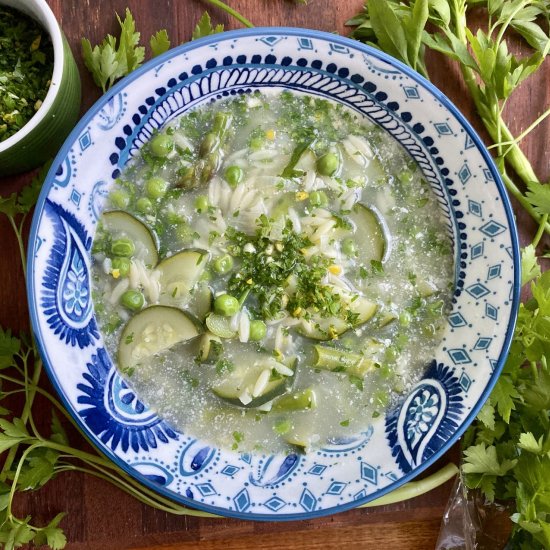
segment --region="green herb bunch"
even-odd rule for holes
[[[550,233],[550,185],[541,183],[519,145],[520,141],[550,113],[550,109],[543,113],[519,136],[513,136],[502,115],[507,101],[523,81],[538,70],[550,51],[549,25],[550,3],[546,0],[414,0],[409,2],[394,0],[368,0],[363,11],[346,23],[356,27],[351,36],[381,49],[399,59],[429,79],[429,73],[425,60],[426,51],[431,49],[458,63],[465,83],[479,115],[493,142],[490,147],[494,152],[497,165],[508,191],[534,219],[538,228],[531,243],[522,250],[522,282],[525,294],[532,297],[521,304],[510,354],[495,388],[463,440],[463,470],[468,487],[480,489],[489,500],[515,500],[516,510],[512,516],[515,526],[511,542],[513,549],[550,548],[550,272],[541,273],[540,259],[537,255],[544,233]],[[509,52],[508,40],[512,34],[523,39],[533,52],[519,59]],[[469,29],[467,18],[469,11],[475,9],[486,16],[484,29]]]

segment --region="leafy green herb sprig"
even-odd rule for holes
[[[463,439],[463,469],[467,486],[480,489],[489,501],[496,499],[515,501],[516,509],[512,517],[515,524],[510,547],[523,549],[550,548],[550,271],[543,273],[536,252],[545,233],[550,233],[550,185],[541,183],[519,145],[520,141],[550,113],[550,109],[543,113],[519,136],[513,136],[502,115],[508,99],[524,80],[538,70],[550,51],[549,23],[550,3],[546,0],[416,0],[409,2],[394,0],[368,0],[363,11],[347,23],[356,27],[351,36],[377,47],[396,57],[429,78],[425,60],[426,49],[432,49],[458,62],[462,75],[482,121],[494,143],[489,147],[496,152],[496,163],[508,190],[539,225],[531,243],[522,250],[522,285],[528,287],[531,298],[521,304],[510,353],[501,375],[489,399]],[[518,59],[509,52],[507,40],[510,31],[523,38],[533,50],[531,54]],[[467,25],[468,10],[483,8],[486,16],[486,29],[471,30]],[[514,171],[526,190],[522,193],[508,172]]]
[[[140,45],[140,33],[136,31],[136,25],[132,14],[127,7],[123,21],[117,14],[117,19],[121,30],[119,38],[109,35],[98,45],[92,46],[88,38],[83,38],[81,42],[83,58],[86,66],[92,75],[95,83],[105,92],[117,81],[139,67],[145,59],[145,47]],[[213,28],[209,14],[205,12],[200,19],[193,32],[192,39],[196,39],[223,31],[224,27],[220,23]],[[150,39],[149,43],[153,57],[162,54],[171,47],[171,41],[165,28],[156,32]]]
[[[209,517],[213,515],[180,506],[141,485],[100,454],[81,450],[73,446],[59,418],[63,417],[77,429],[75,422],[58,400],[41,386],[42,364],[36,344],[30,336],[24,333],[16,337],[10,330],[0,327],[0,454],[7,453],[0,472],[0,546],[8,550],[32,543],[36,546],[46,544],[54,550],[65,548],[66,538],[59,524],[65,514],[57,514],[50,523],[42,527],[32,525],[30,517],[18,518],[13,511],[13,501],[16,493],[39,489],[57,474],[68,471],[82,472],[105,480],[150,506],[173,514]],[[26,268],[25,245],[23,235],[27,218],[37,200],[48,166],[45,166],[29,185],[7,197],[0,197],[0,213],[7,217],[18,243],[23,272]],[[51,423],[48,435],[38,429],[34,416],[35,398],[38,394],[51,405]],[[8,398],[22,394],[24,398],[20,411],[10,410],[4,406]],[[44,405],[40,403],[40,415],[44,416]]]
[[[357,26],[352,33],[352,37],[379,48],[407,64],[429,79],[425,56],[427,48],[437,51],[458,63],[469,92],[484,125],[492,139],[497,153],[496,162],[508,191],[546,232],[550,234],[550,224],[545,214],[541,214],[532,200],[539,201],[540,183],[529,161],[519,146],[519,142],[550,113],[550,109],[541,115],[518,137],[513,136],[503,117],[503,111],[509,98],[522,82],[538,69],[550,50],[550,39],[548,35],[548,24],[550,16],[550,5],[547,0],[416,0],[409,2],[394,0],[369,0],[361,13],[346,23],[351,26]],[[509,52],[507,36],[512,29],[534,49],[532,54],[517,58]],[[467,25],[468,10],[485,8],[487,17],[487,32],[480,28],[472,32]],[[520,190],[508,172],[508,168],[512,169],[534,196],[528,196]]]

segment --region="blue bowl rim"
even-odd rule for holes
[[[520,296],[520,256],[518,234],[510,201],[496,166],[478,134],[454,104],[433,84],[405,64],[383,52],[354,40],[322,31],[290,27],[256,27],[225,32],[189,42],[172,49],[150,60],[121,80],[93,104],[72,131],[54,160],[47,175],[36,205],[30,232],[27,265],[27,292],[31,322],[39,351],[49,378],[66,409],[93,446],[127,474],[158,494],[184,506],[227,517],[246,520],[271,521],[291,521],[311,519],[346,511],[360,506],[387,494],[416,477],[442,457],[458,440],[475,418],[497,382],[509,351],[515,327]],[[202,46],[209,45],[220,41],[220,35],[225,40],[262,35],[298,36],[328,41],[360,51],[394,67],[414,80],[436,98],[451,112],[471,138],[482,155],[492,175],[504,207],[511,234],[514,277],[511,313],[502,349],[492,374],[483,393],[460,427],[439,451],[422,464],[375,494],[337,506],[300,514],[247,514],[201,503],[158,486],[138,472],[107,448],[100,447],[88,434],[88,429],[66,398],[58,383],[54,369],[45,359],[47,355],[42,343],[36,311],[33,271],[34,257],[32,252],[43,207],[50,188],[48,184],[54,179],[57,168],[69,152],[70,148],[89,122],[108,101],[130,83],[155,66]]]

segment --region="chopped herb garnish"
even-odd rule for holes
[[[52,79],[54,55],[50,35],[31,18],[16,10],[0,5],[0,142],[4,141],[20,130],[33,116],[40,107],[47,94]]]

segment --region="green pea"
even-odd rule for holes
[[[137,200],[136,205],[137,210],[142,213],[145,214],[151,213],[153,209],[153,205],[150,199],[145,197],[142,197]]]
[[[129,205],[130,201],[130,197],[128,193],[121,189],[117,189],[110,192],[109,198],[113,206],[117,208],[124,209]]]
[[[131,263],[129,259],[125,257],[117,257],[112,259],[112,270],[118,270],[120,277],[126,277],[130,271],[130,267]]]
[[[412,320],[412,317],[410,313],[406,311],[404,311],[400,313],[399,318],[399,324],[404,327],[405,327],[409,326]]]
[[[318,172],[322,175],[331,176],[338,170],[340,162],[337,155],[329,152],[317,159],[316,167]]]
[[[259,341],[266,337],[267,329],[266,325],[263,321],[259,320],[255,320],[250,323],[250,327],[249,338],[252,341]]]
[[[328,204],[328,198],[325,192],[323,191],[314,191],[310,193],[309,198],[311,205],[316,207],[329,205]]]
[[[222,294],[215,299],[214,304],[214,309],[216,313],[225,316],[231,316],[237,313],[240,309],[240,305],[238,299],[233,296],[226,294]]]
[[[203,282],[207,282],[211,280],[212,279],[212,275],[210,271],[206,269],[202,272],[202,273],[199,279],[199,281]]]
[[[346,238],[342,243],[342,249],[343,253],[350,257],[355,257],[357,254],[357,250],[355,241],[351,238]]]
[[[411,182],[413,178],[413,174],[410,170],[406,169],[399,174],[398,179],[403,183],[407,183]]]
[[[174,143],[172,138],[165,134],[158,134],[150,141],[150,146],[151,152],[154,156],[162,158],[167,157],[174,147]]]
[[[243,170],[238,166],[234,165],[228,167],[225,172],[225,179],[231,187],[237,186],[242,180],[244,175]]]
[[[195,208],[199,213],[203,213],[207,211],[209,205],[208,198],[204,195],[200,195],[196,197],[195,202]]]
[[[264,143],[264,138],[262,137],[257,136],[250,139],[249,144],[250,149],[254,151],[256,151],[260,149]]]
[[[143,307],[144,303],[144,297],[142,293],[136,290],[128,290],[122,294],[121,299],[121,304],[128,309],[135,311],[139,311]]]
[[[184,244],[188,244],[192,242],[194,237],[194,230],[190,227],[188,223],[184,222],[176,225],[176,234],[179,240]]]
[[[126,238],[121,238],[112,242],[111,247],[111,251],[113,255],[123,257],[131,257],[135,252],[135,245],[130,239]]]
[[[152,177],[146,181],[145,187],[146,193],[150,199],[156,200],[162,198],[166,193],[168,189],[168,182],[160,177]]]
[[[233,259],[229,254],[226,254],[217,258],[214,262],[213,266],[216,272],[220,274],[225,274],[232,270],[234,264]]]

